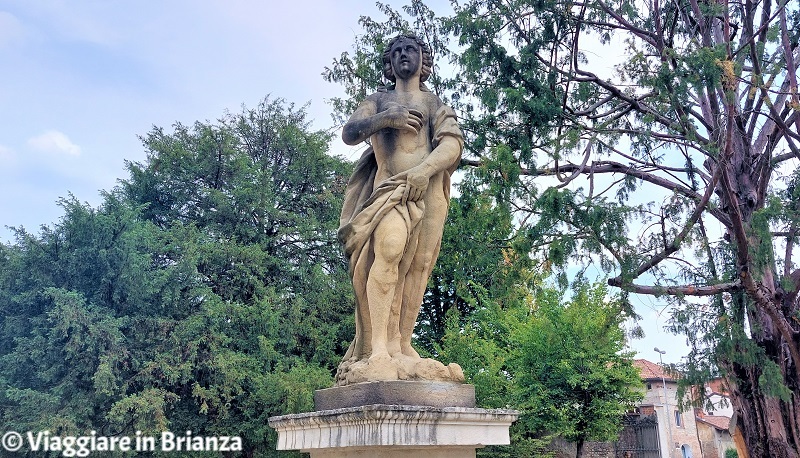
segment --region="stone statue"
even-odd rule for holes
[[[428,280],[439,252],[445,219],[448,212],[451,175],[459,163],[463,146],[463,136],[458,126],[455,113],[423,84],[432,72],[432,57],[429,47],[414,35],[400,35],[390,41],[383,55],[384,76],[394,84],[366,98],[352,115],[344,127],[342,137],[346,144],[355,145],[368,140],[371,145],[360,159],[348,184],[338,234],[349,260],[349,269],[356,297],[356,335],[338,369],[337,386],[367,381],[404,380],[463,381],[463,372],[457,364],[444,365],[434,360],[421,358],[411,345],[411,339]]]

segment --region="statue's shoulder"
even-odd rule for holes
[[[365,101],[376,102],[378,102],[385,99],[387,95],[387,93],[382,91],[378,91],[366,97]]]
[[[441,99],[433,92],[423,92],[427,105],[431,108],[431,112],[435,113],[438,109],[445,105]]]
[[[368,96],[365,100],[375,103],[380,106],[381,104],[391,100],[395,97],[395,92],[393,89],[384,87],[382,86],[374,93]]]

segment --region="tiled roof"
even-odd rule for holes
[[[703,422],[709,424],[719,430],[729,430],[730,422],[730,417],[724,416],[719,416],[706,415],[702,416],[696,416],[697,421]]]
[[[715,378],[706,383],[706,387],[709,389],[712,394],[717,394],[725,396],[729,396],[729,391],[726,383],[724,379],[720,378]]]
[[[634,366],[640,369],[640,373],[641,379],[645,381],[666,379],[665,380],[674,382],[677,381],[674,375],[667,372],[659,365],[644,359],[636,359],[632,362]]]

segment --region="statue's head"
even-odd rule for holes
[[[422,60],[422,65],[420,75],[420,84],[428,79],[432,73],[433,63],[432,53],[429,46],[414,34],[401,34],[390,40],[385,49],[382,56],[383,68],[383,76],[388,80],[394,83],[396,79],[392,66],[390,53],[393,46],[396,42],[402,39],[412,40],[416,42],[420,49]]]

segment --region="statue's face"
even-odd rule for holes
[[[393,44],[390,50],[390,58],[395,77],[401,79],[407,79],[421,71],[421,66],[422,60],[421,51],[418,45],[414,40],[403,38]]]

